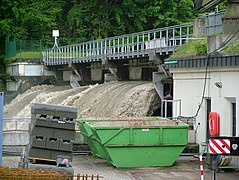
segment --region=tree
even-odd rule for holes
[[[115,0],[103,0],[99,1],[95,0],[91,0],[83,1],[83,0],[79,2],[75,1],[73,6],[70,10],[68,16],[68,21],[72,36],[75,37],[75,36],[82,37],[82,39],[99,39],[112,36],[125,34],[126,33],[134,32],[139,30],[143,30],[143,24],[146,20],[145,16],[145,12],[143,9],[142,12],[140,6],[141,2],[137,3],[131,0],[123,0],[119,1]]]
[[[13,0],[2,0],[0,3],[0,37],[9,36],[13,38],[25,38],[34,37],[40,39],[45,39],[45,43],[49,45],[53,43],[52,36],[52,29],[60,29],[60,41],[61,45],[109,37],[146,30],[156,28],[184,23],[191,21],[194,17],[193,1],[189,0],[154,0],[150,1],[144,0],[37,0]]]
[[[26,36],[26,32],[24,27],[23,24],[25,14],[26,0],[13,0],[15,1],[7,0],[1,0],[0,3],[0,37],[3,37],[8,36],[12,38],[18,38]]]
[[[16,38],[21,38],[26,36],[26,32],[22,22],[24,21],[25,12],[26,2],[25,0],[17,0],[13,1],[9,0],[1,0],[0,3],[0,60],[1,62],[4,58],[5,50],[5,37]]]
[[[31,1],[28,1],[28,5],[26,8],[25,27],[28,34],[28,37],[35,37],[39,39],[45,39],[48,43],[48,44],[52,42],[52,30],[55,29],[60,29],[60,23],[59,25],[61,14],[62,16],[63,8],[66,2],[63,0],[41,0],[37,1],[33,0],[29,0]]]
[[[146,4],[146,10],[148,14],[147,21],[148,19],[147,28],[149,29],[161,27],[169,26],[190,22],[195,18],[194,13],[194,6],[193,1],[189,0],[169,0],[165,1],[153,0]]]

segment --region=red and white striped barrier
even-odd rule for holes
[[[209,153],[212,154],[216,155],[219,154],[230,154],[230,139],[210,139],[209,142]]]
[[[200,179],[203,180],[204,180],[204,175],[203,166],[202,155],[199,156],[200,162]]]

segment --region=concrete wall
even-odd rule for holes
[[[106,82],[115,81],[116,79],[114,75],[110,73],[105,73],[104,76],[104,82]]]
[[[43,64],[35,63],[37,64],[22,62],[20,63],[16,63],[10,64],[6,67],[6,71],[8,75],[13,76],[46,76],[51,76],[54,74],[50,71],[46,71],[48,70],[44,69],[44,65]]]
[[[73,73],[71,72],[73,71],[63,71],[63,81],[70,81],[70,78]]]
[[[140,67],[130,67],[129,70],[129,80],[141,80],[142,74],[142,68]]]
[[[204,37],[205,33],[205,18],[196,18],[194,21],[193,31],[193,35],[196,37]]]
[[[220,136],[232,136],[232,107],[231,103],[236,101],[236,111],[239,112],[239,69],[235,67],[228,68],[224,67],[225,68],[211,68],[208,74],[207,82],[204,97],[211,98],[211,111],[215,111],[219,113],[220,117]],[[176,69],[169,71],[173,74],[174,84],[174,100],[181,99],[182,101],[182,116],[194,116],[196,112],[201,101],[202,94],[203,90],[205,73],[205,69]],[[204,100],[193,127],[196,131],[196,142],[200,144],[202,143],[206,143],[207,114],[205,101]],[[239,137],[239,113],[235,113],[237,114],[237,128],[236,133]],[[221,82],[222,84],[222,88],[216,87],[214,83]],[[203,146],[200,146],[200,150],[202,150]]]
[[[13,81],[9,81],[5,83],[7,84],[6,85],[7,91],[17,91],[19,87],[20,83],[21,82]]]
[[[94,81],[101,81],[102,79],[102,69],[91,69],[91,80]]]
[[[213,52],[219,48],[221,47],[222,43],[224,43],[226,39],[227,38],[228,38],[227,36],[223,35],[211,35],[207,37],[208,45],[208,53],[212,53]]]
[[[29,136],[28,132],[6,132],[8,133],[3,133],[3,146],[26,146],[29,142]]]

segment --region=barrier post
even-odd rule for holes
[[[200,180],[204,180],[204,176],[203,165],[202,157],[201,153],[199,157],[200,161]]]

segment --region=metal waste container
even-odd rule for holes
[[[175,161],[187,145],[188,133],[188,125],[180,121],[177,121],[161,119],[162,120],[135,120],[113,121],[91,122],[85,122],[90,128],[93,134],[92,136],[98,143],[102,149],[105,153],[107,161],[111,164],[117,167],[133,167],[156,166],[172,166]]]
[[[147,120],[153,120],[166,119],[161,117],[155,116],[152,117],[93,117],[83,118],[79,118],[75,121],[80,125],[80,132],[83,136],[85,141],[88,145],[90,149],[92,154],[94,157],[103,158],[108,158],[109,156],[107,151],[102,146],[100,142],[95,137],[88,123],[85,122],[103,122],[122,121],[127,121],[136,120],[140,121]]]

